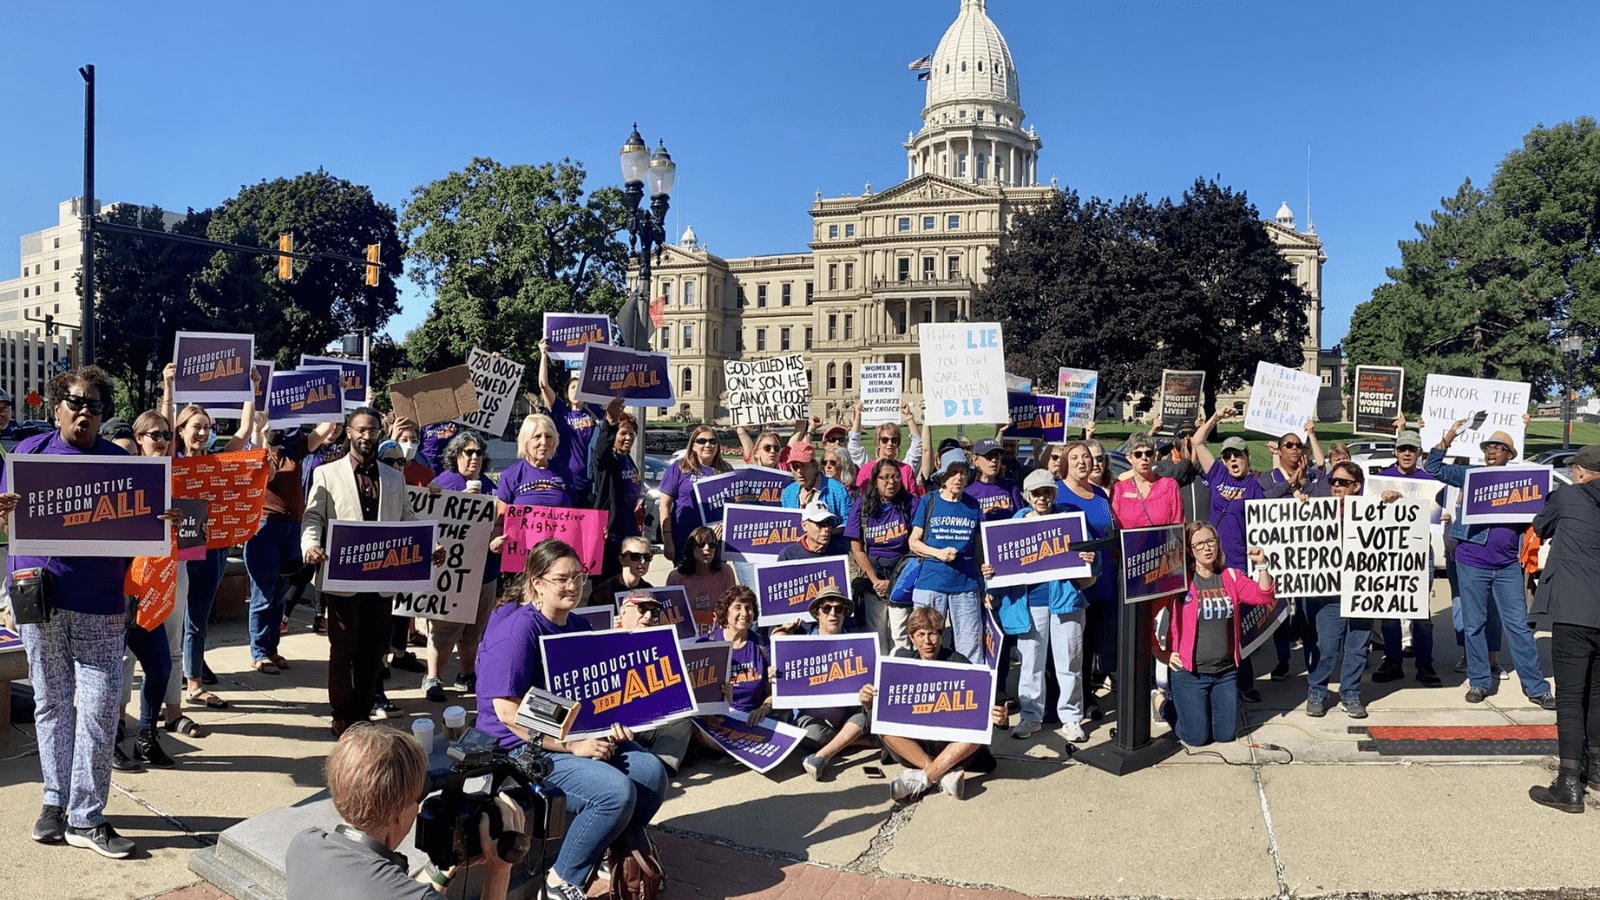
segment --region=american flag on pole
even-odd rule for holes
[[[920,57],[908,64],[908,69],[912,71],[927,71],[931,69],[931,54]]]

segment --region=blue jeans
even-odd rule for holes
[[[206,634],[209,618],[226,564],[228,549],[207,550],[204,559],[186,562],[189,580],[189,589],[184,608],[183,673],[186,678],[199,679],[203,674]]]
[[[139,728],[152,730],[161,723],[161,714],[173,663],[166,629],[163,623],[148,631],[136,625],[129,627],[126,632],[125,647],[138,661],[144,673],[142,683]]]
[[[947,593],[920,589],[913,590],[913,607],[932,607],[944,618],[952,636],[954,650],[973,664],[981,664],[983,659],[982,650],[983,629],[980,597],[977,591]]]
[[[1307,619],[1315,623],[1317,653],[1315,665],[1308,672],[1308,699],[1320,702],[1328,696],[1328,686],[1335,663],[1343,652],[1343,663],[1340,670],[1339,691],[1341,700],[1359,702],[1361,680],[1366,666],[1371,630],[1371,619],[1346,619],[1340,615],[1340,604],[1338,598],[1311,598],[1304,600]]]
[[[1413,652],[1418,672],[1432,672],[1434,667],[1433,651],[1434,647],[1433,623],[1431,619],[1412,620],[1384,619],[1380,625],[1384,647],[1383,667],[1398,669],[1402,666],[1403,654],[1402,626],[1409,624],[1413,627]]]
[[[1510,652],[1524,692],[1529,698],[1551,694],[1551,687],[1543,676],[1536,643],[1527,624],[1528,613],[1521,565],[1514,564],[1495,569],[1485,569],[1462,563],[1458,567],[1468,680],[1470,685],[1485,691],[1492,690],[1494,683],[1487,656],[1489,649],[1486,633],[1491,608],[1498,611],[1505,642]]]
[[[1452,623],[1458,647],[1466,647],[1462,614],[1461,589],[1458,565],[1455,558],[1455,549],[1459,541],[1446,537],[1446,576],[1450,587],[1452,599]],[[1497,653],[1502,649],[1502,629],[1498,610],[1492,603],[1488,608],[1488,619],[1485,632],[1487,638],[1488,652]]]
[[[1238,706],[1237,668],[1211,675],[1198,674],[1175,667],[1170,674],[1175,722],[1169,719],[1179,740],[1190,746],[1202,746],[1215,742],[1233,741],[1236,729]]]
[[[250,583],[249,630],[252,659],[258,661],[269,660],[277,656],[284,601],[291,587],[283,576],[285,569],[299,568],[300,563],[300,523],[292,521],[266,519],[262,522],[261,529],[244,544],[243,557]]]
[[[623,742],[610,762],[562,753],[552,754],[553,770],[547,781],[565,793],[569,824],[553,869],[567,884],[582,885],[609,845],[626,831],[639,839],[663,802],[668,779],[664,765],[656,756],[632,742]]]

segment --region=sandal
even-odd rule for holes
[[[286,658],[280,655],[271,656],[271,662],[281,670],[286,670],[290,668],[290,666]]]
[[[201,703],[206,707],[212,709],[223,709],[228,708],[228,702],[205,690],[196,690],[186,694],[186,699],[191,702]]]
[[[203,737],[205,733],[199,724],[186,715],[181,715],[176,719],[165,723],[164,729],[172,733],[180,733],[189,738],[196,738]]]
[[[273,675],[277,675],[281,674],[280,669],[271,659],[252,660],[251,666],[253,669],[264,674]]]

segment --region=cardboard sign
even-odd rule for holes
[[[801,536],[801,509],[729,503],[722,508],[723,538],[723,557],[724,561],[755,562],[774,562],[785,547],[795,544]]]
[[[727,712],[729,707],[724,690],[728,683],[732,654],[732,643],[728,641],[714,641],[700,642],[688,641],[679,643],[684,658],[685,670],[693,692],[699,716],[719,715]]]
[[[1467,525],[1499,523],[1529,523],[1542,511],[1552,488],[1553,470],[1543,466],[1498,466],[1474,468],[1466,472],[1462,491],[1463,523]]]
[[[268,412],[268,394],[276,365],[273,360],[253,360],[252,364],[260,379],[253,383],[253,402],[257,412]],[[213,418],[238,418],[243,412],[244,402],[225,402],[207,401],[204,405],[207,411]]]
[[[1204,395],[1205,372],[1192,370],[1163,370],[1160,403],[1161,426],[1156,433],[1161,436],[1170,437],[1176,436],[1178,429],[1186,425],[1192,425],[1201,412]]]
[[[450,421],[457,421],[478,411],[479,403],[470,368],[462,365],[398,382],[391,382],[387,388],[396,416],[407,418],[421,426]]]
[[[411,616],[468,624],[474,623],[488,563],[488,547],[495,529],[496,501],[493,495],[455,491],[442,491],[436,495],[423,488],[406,486],[407,500],[416,519],[436,521],[435,541],[446,553],[445,565],[431,570],[432,583],[427,591],[396,593],[392,609],[396,615]]]
[[[1187,592],[1189,586],[1182,524],[1121,530],[1122,586],[1124,603],[1135,603]]]
[[[466,426],[480,430],[495,437],[505,433],[520,385],[525,366],[475,347],[468,356],[467,365],[471,373],[473,387],[477,397],[478,407],[476,412],[463,415],[455,420]]]
[[[162,557],[136,557],[131,561],[125,576],[123,590],[126,595],[137,598],[136,624],[148,632],[160,626],[175,609],[176,597],[177,567],[182,564],[176,557],[169,555]]]
[[[343,421],[344,409],[340,386],[341,374],[337,367],[306,368],[274,373],[267,396],[267,411],[273,428],[292,429],[304,425],[314,425]]]
[[[1342,563],[1342,533],[1340,503],[1338,498],[1316,498],[1304,502],[1294,498],[1275,500],[1246,500],[1245,505],[1245,545],[1262,547],[1267,559],[1267,567],[1276,582],[1276,595],[1283,598],[1332,597],[1340,594]],[[1254,577],[1258,568],[1253,561],[1225,560],[1228,566],[1248,570],[1249,577]]]
[[[5,459],[5,490],[21,495],[9,521],[11,556],[73,556],[106,557],[165,556],[170,555],[172,536],[169,523],[159,518],[170,506],[172,460],[167,457],[136,457],[101,455],[12,454]]]
[[[877,636],[873,634],[843,634],[839,635],[774,635],[771,640],[772,664],[776,672],[773,682],[773,709],[814,709],[859,706],[859,689],[873,681],[877,658]]]
[[[578,401],[607,405],[614,399],[622,399],[627,405],[662,408],[671,407],[675,401],[670,375],[670,359],[668,354],[591,343],[585,345],[576,397]]]
[[[995,673],[987,666],[880,656],[874,682],[876,689],[871,726],[874,734],[896,735],[919,740],[958,741],[988,745],[992,736],[991,706]]]
[[[299,364],[301,369],[325,366],[337,366],[340,370],[340,384],[342,392],[342,412],[348,412],[367,404],[367,391],[370,384],[369,373],[369,364],[366,360],[302,355]]]
[[[757,466],[746,466],[722,474],[696,479],[693,484],[697,508],[705,524],[709,525],[721,521],[725,506],[731,503],[780,506],[783,490],[794,481],[794,474],[779,469]]]
[[[811,600],[824,588],[832,587],[849,596],[849,558],[842,555],[761,565],[756,568],[754,590],[757,596],[759,615],[757,624],[763,627],[788,624],[797,619],[813,620],[808,609]]]
[[[251,368],[254,358],[254,336],[248,334],[205,333],[180,331],[175,334],[174,364],[176,369],[172,389],[172,398],[175,405],[233,402],[242,403],[253,400],[255,395],[251,382]]]
[[[327,559],[322,565],[322,587],[323,591],[353,593],[362,592],[390,593],[400,591],[428,591],[431,587],[432,561],[436,523],[431,521],[375,522],[334,519],[327,523]]]
[[[781,763],[799,744],[805,733],[800,729],[778,721],[769,716],[756,725],[748,725],[748,713],[737,710],[730,710],[720,715],[695,718],[694,723],[697,730],[714,742],[734,759],[758,773],[766,773]]]
[[[1366,497],[1347,497],[1345,503],[1342,588],[1339,614],[1345,618],[1420,619],[1430,618],[1429,596],[1431,589],[1430,541],[1427,510],[1420,502],[1404,499],[1389,503]]]
[[[885,424],[899,424],[902,418],[901,407],[903,391],[903,364],[898,362],[888,363],[861,363],[859,373],[861,394],[860,399],[862,412],[861,423],[864,428]]]
[[[981,522],[980,527],[985,560],[994,570],[994,576],[985,581],[988,587],[1038,584],[1050,581],[1087,577],[1093,570],[1070,546],[1087,540],[1086,520],[1083,512],[1066,512],[1057,514]]]
[[[1058,371],[1058,395],[1067,401],[1065,425],[1072,427],[1086,427],[1094,423],[1097,405],[1098,371],[1061,367]]]
[[[266,449],[258,449],[176,458],[171,461],[173,494],[175,498],[206,501],[208,505],[206,548],[219,549],[241,545],[259,530],[263,514],[266,485],[270,474],[266,465]]]
[[[1047,441],[1058,442],[1065,440],[1065,418],[1067,403],[1065,398],[1027,393],[1009,392],[1008,397],[1008,412],[1011,424],[1004,437],[1021,440],[1036,439]]]
[[[810,418],[810,389],[804,353],[794,353],[785,355],[747,361],[729,359],[724,361],[725,385],[728,394],[727,405],[732,426],[753,426],[775,422],[790,422]]]
[[[543,333],[546,344],[546,353],[550,358],[565,361],[582,360],[585,345],[592,343],[610,344],[611,322],[608,316],[601,314],[566,314],[545,312],[543,319]]]
[[[545,538],[557,538],[563,540],[577,551],[585,572],[598,576],[603,562],[604,536],[609,513],[604,510],[526,506],[508,506],[505,512],[501,567],[503,573],[522,573],[530,549]]]
[[[577,701],[580,706],[568,740],[608,736],[614,723],[633,729],[648,728],[696,715],[694,695],[685,676],[686,669],[673,627],[662,626],[639,629],[545,635],[539,638],[546,687],[550,692]]]
[[[1001,326],[997,323],[924,323],[918,326],[927,422],[932,425],[951,424],[1001,424],[1009,421]]]
[[[1480,446],[1495,431],[1505,431],[1515,442],[1519,457],[1525,450],[1525,427],[1522,416],[1528,411],[1530,385],[1525,383],[1430,374],[1426,380],[1423,402],[1423,425],[1420,436],[1424,449],[1436,447],[1452,424],[1459,419],[1467,422],[1446,452],[1446,458],[1465,457],[1473,464],[1485,463]]]
[[[1291,433],[1299,435],[1304,432],[1305,422],[1316,419],[1317,401],[1321,388],[1320,376],[1297,369],[1293,369],[1262,361],[1258,364],[1243,425],[1245,429],[1267,434],[1275,438]]]
[[[1395,437],[1394,420],[1401,415],[1403,402],[1404,369],[1397,367],[1356,366],[1353,408],[1354,433]]]

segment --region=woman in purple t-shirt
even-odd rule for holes
[[[732,709],[749,714],[750,724],[758,724],[771,713],[770,652],[766,643],[753,629],[758,616],[756,596],[751,588],[740,585],[728,589],[718,598],[715,613],[717,626],[699,638],[699,642],[729,641],[732,645],[732,655],[729,673],[729,704]],[[702,739],[700,745],[715,749],[714,742]]]
[[[699,479],[731,471],[731,467],[723,460],[718,435],[712,426],[700,425],[691,432],[684,457],[676,464],[669,466],[660,485],[659,520],[662,524],[663,553],[666,557],[675,562],[679,561],[678,552],[685,546],[690,532],[703,523],[695,499],[693,485]]]
[[[911,605],[890,606],[889,599],[894,582],[909,552],[908,544],[911,514],[911,498],[903,483],[900,463],[892,459],[879,459],[873,466],[869,479],[864,482],[860,497],[849,512],[843,535],[849,540],[852,558],[862,573],[852,584],[852,596],[863,605],[868,630],[879,635],[880,652],[887,653],[895,646],[910,648],[904,624],[911,611]]]
[[[533,414],[525,418],[519,431],[517,443],[520,459],[509,466],[501,473],[499,485],[495,493],[502,522],[506,507],[513,505],[524,506],[569,507],[573,504],[567,478],[550,467],[559,442],[558,431],[553,420],[545,414]]]

